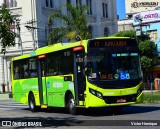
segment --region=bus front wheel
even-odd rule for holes
[[[75,115],[76,113],[76,107],[74,97],[71,95],[69,95],[68,100],[68,105],[67,103],[68,107],[68,110],[70,114]]]
[[[29,97],[28,101],[29,107],[32,112],[35,112],[37,109],[35,102],[35,99],[33,94],[30,94]]]

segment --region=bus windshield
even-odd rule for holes
[[[102,51],[104,52],[89,52],[87,58],[87,65],[88,79],[91,80],[104,80],[108,81],[115,80],[122,80],[137,79],[141,77],[141,72],[140,65],[139,54],[135,52],[136,53],[122,53],[124,52],[113,53]]]

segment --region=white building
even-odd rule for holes
[[[133,30],[134,29],[133,26],[133,20],[131,19],[121,19],[123,20],[119,20],[118,23],[118,33],[120,31]]]
[[[48,20],[48,15],[53,12],[55,11],[63,13],[67,13],[67,10],[64,5],[68,2],[75,5],[79,5],[83,4],[88,6],[88,11],[86,15],[88,23],[88,27],[90,27],[92,33],[92,37],[95,38],[95,37],[108,36],[113,34],[118,31],[117,30],[117,19],[116,0],[4,0],[11,11],[13,15],[17,16],[20,20],[20,33],[13,24],[12,28],[16,33],[20,34],[21,39],[20,41],[18,37],[16,40],[17,44],[13,47],[7,48],[5,55],[1,54],[0,55],[0,92],[2,91],[2,87],[1,85],[4,83],[8,85],[5,87],[5,91],[6,90],[10,89],[11,85],[10,63],[11,58],[15,56],[17,56],[21,54],[23,49],[23,53],[28,53],[40,47],[48,45],[47,44],[47,36],[49,31]],[[61,22],[57,20],[53,25],[53,27],[61,26],[62,24]],[[21,43],[22,41],[22,45],[21,47]]]

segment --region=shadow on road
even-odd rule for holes
[[[53,127],[66,126],[83,125],[81,124],[85,122],[82,120],[78,120],[72,117],[62,118],[56,118],[58,117],[53,118],[47,117],[48,118],[40,117],[20,117],[18,118],[0,118],[0,121],[3,121],[3,125],[4,125],[6,121],[8,125],[14,126],[14,129],[18,129],[26,127],[32,127],[32,128],[36,127],[40,128],[40,127],[44,128],[45,127]],[[0,123],[0,126],[2,126],[2,123]]]
[[[118,115],[133,114],[145,113],[149,112],[156,111],[160,110],[160,106],[154,105],[131,105],[133,106],[129,106],[123,107],[121,111],[115,111],[113,112],[109,107],[107,108],[96,108],[82,109],[78,109],[78,111],[76,115],[91,116],[95,117],[100,116],[109,116]],[[37,111],[39,112],[54,113],[62,114],[66,114],[66,112],[65,108],[50,108],[48,109],[44,109]],[[23,110],[29,110],[28,108],[24,108]]]

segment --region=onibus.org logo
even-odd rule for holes
[[[12,126],[11,123],[11,121],[2,121],[2,126],[8,126],[8,127]]]
[[[76,58],[76,62],[99,62],[105,57],[101,56],[91,56],[82,58],[80,57]]]

